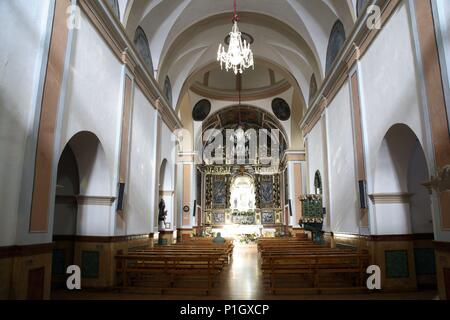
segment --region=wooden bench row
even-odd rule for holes
[[[259,250],[261,258],[261,267],[266,287],[273,294],[281,292],[292,292],[309,291],[320,292],[329,290],[338,291],[353,289],[363,289],[364,280],[366,275],[365,271],[369,262],[369,255],[367,251],[357,252],[351,249],[342,249],[332,248],[326,245],[315,245],[311,242],[304,241],[280,239],[280,240],[263,241],[259,245]]]
[[[207,244],[205,243],[200,245],[186,244],[151,248],[133,251],[125,255],[117,255],[117,272],[120,279],[119,284],[119,289],[127,289],[146,288],[159,291],[161,293],[168,291],[205,291],[208,295],[216,283],[219,282],[221,273],[229,262],[229,258],[233,248],[229,243],[222,245]]]

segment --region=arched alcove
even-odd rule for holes
[[[333,65],[338,55],[346,40],[346,36],[344,26],[340,20],[338,20],[334,24],[330,35],[327,50],[326,61],[326,75],[330,72]]]
[[[104,222],[110,219],[112,200],[110,186],[110,177],[105,153],[101,143],[97,136],[91,132],[83,131],[74,135],[65,146],[59,160],[57,175],[53,224],[53,236],[54,246],[52,262],[53,275],[52,280],[55,288],[65,284],[66,274],[66,268],[72,264],[81,265],[80,257],[75,254],[75,246],[76,236],[85,236],[108,234],[108,224]]]
[[[76,225],[77,203],[76,198],[79,194],[80,190],[80,181],[77,162],[74,154],[70,146],[68,144],[64,149],[59,161],[58,166],[56,188],[56,195],[53,234],[56,235],[76,235]]]
[[[426,187],[421,184],[429,181],[428,168],[424,152],[419,140],[413,131],[406,124],[396,124],[388,130],[381,144],[378,154],[376,166],[374,186],[374,193],[371,198],[375,205],[375,215],[377,234],[383,234],[433,233],[430,197]]]
[[[167,210],[167,214],[165,222],[171,226],[169,227],[163,226],[167,229],[172,229],[174,220],[173,219],[173,204],[174,194],[171,168],[170,164],[167,159],[163,159],[160,166],[159,173],[159,196],[158,203],[160,203],[163,199],[165,207],[165,210]],[[154,221],[158,222],[159,212],[155,212],[155,219]],[[155,222],[155,228],[161,227]]]
[[[85,196],[103,196],[111,194],[109,166],[108,165],[105,152],[101,143],[97,136],[90,132],[84,131],[78,133],[71,138],[68,144],[71,148],[76,158],[79,170],[80,184],[80,195]]]
[[[232,209],[242,212],[251,210],[255,210],[256,200],[256,189],[254,179],[251,175],[240,175],[233,177],[230,186],[230,200]]]
[[[52,288],[62,288],[65,282],[66,274],[66,268],[70,265],[74,264],[75,243],[72,237],[76,235],[77,231],[77,215],[78,207],[76,198],[79,194],[80,188],[80,181],[77,162],[71,147],[68,144],[64,149],[59,160],[58,166],[56,187],[54,213],[53,224],[53,240],[55,243],[52,260]]]

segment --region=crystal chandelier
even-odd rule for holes
[[[235,74],[242,74],[244,70],[252,67],[254,70],[254,65],[253,54],[250,47],[250,43],[247,43],[247,41],[242,39],[242,35],[238,28],[238,24],[239,18],[237,14],[236,7],[236,0],[234,0],[234,8],[233,25],[231,33],[229,34],[230,38],[229,46],[227,52],[224,47],[221,43],[219,46],[217,61],[219,61],[222,69],[224,64],[226,71],[232,68]]]

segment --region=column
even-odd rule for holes
[[[290,206],[289,207],[289,215],[287,223],[290,228],[295,227],[297,230],[299,227],[299,221],[302,216],[302,208],[300,198],[300,196],[306,192],[306,168],[305,151],[286,151],[286,166],[288,181],[288,190],[285,190],[287,193],[289,201],[286,205]]]
[[[181,193],[178,198],[178,210],[180,217],[180,225],[178,229],[178,240],[184,240],[189,239],[192,235],[194,224],[195,226],[194,215],[194,204],[196,195],[195,177],[195,168],[194,153],[187,153],[180,156],[178,160],[177,167],[178,177],[177,181],[181,184],[182,188],[179,189]]]

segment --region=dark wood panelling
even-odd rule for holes
[[[45,267],[40,268],[29,270],[28,277],[27,301],[28,300],[43,300],[44,296],[44,289],[45,271]]]

